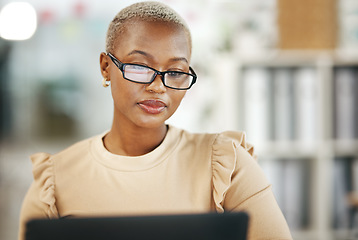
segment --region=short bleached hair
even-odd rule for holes
[[[191,52],[192,45],[191,34],[189,29],[184,19],[174,10],[168,6],[162,3],[153,1],[146,1],[133,4],[121,10],[114,18],[111,22],[108,29],[106,39],[106,52],[113,52],[115,48],[116,40],[120,35],[124,31],[126,23],[130,20],[155,21],[159,21],[171,23],[178,26],[183,28],[188,38],[190,50]]]

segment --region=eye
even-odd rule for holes
[[[167,73],[168,75],[168,77],[173,78],[181,78],[185,76],[186,74],[182,72],[172,71]]]
[[[151,68],[150,70],[149,68],[144,66],[138,65],[132,64],[134,65],[126,65],[125,67],[125,71],[131,72],[134,73],[141,73],[145,74],[151,72]]]
[[[145,70],[148,70],[148,68],[140,65],[128,65],[128,68],[134,70],[140,70],[138,71],[143,70],[141,71]]]

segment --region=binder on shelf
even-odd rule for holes
[[[286,219],[291,230],[301,230],[306,228],[310,223],[309,215],[310,209],[310,205],[309,201],[310,197],[310,169],[309,165],[310,161],[306,159],[297,158],[294,159],[278,158],[273,157],[269,158],[265,157],[260,163],[269,181],[272,185],[272,189],[275,197]]]
[[[318,93],[318,83],[316,75],[316,70],[312,67],[301,67],[294,70],[294,133],[295,138],[301,142],[307,144],[313,143],[317,137],[317,115]]]
[[[250,67],[243,70],[243,85],[244,107],[244,120],[245,130],[247,134],[248,141],[253,143],[258,147],[264,142],[271,139],[271,116],[272,118],[271,109],[271,82],[270,71],[268,68],[254,67]]]
[[[338,67],[335,69],[334,80],[334,133],[335,138],[340,139],[351,139],[358,138],[358,72],[356,68],[352,67]]]
[[[277,202],[281,209],[283,207],[284,203],[284,193],[283,184],[285,180],[283,175],[284,169],[284,160],[281,159],[271,158],[266,157],[260,161],[260,165],[265,173],[268,179],[268,180],[272,185],[272,190]]]
[[[349,201],[348,197],[352,190],[352,173],[351,169],[353,161],[353,158],[349,157],[336,157],[334,161],[333,176],[334,177],[333,182],[334,186],[333,187],[333,228],[340,230],[347,230],[351,228],[352,223],[353,213]]]
[[[285,216],[289,226],[293,230],[298,230],[303,229],[307,227],[309,223],[309,194],[310,190],[308,186],[310,186],[309,181],[309,168],[308,164],[310,161],[303,159],[287,159],[284,163],[284,190],[284,204],[282,210]]]
[[[353,160],[352,167],[352,191],[357,194],[358,194],[358,157],[357,157]]]
[[[274,139],[280,141],[289,141],[293,139],[293,92],[292,69],[290,68],[273,68],[273,91],[274,123]]]

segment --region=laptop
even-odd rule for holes
[[[196,214],[174,215],[142,216],[120,217],[73,218],[53,219],[37,219],[27,222],[25,240],[31,240],[109,240],[191,240],[246,240],[249,218],[247,214],[243,212],[236,212],[234,213],[216,213]]]

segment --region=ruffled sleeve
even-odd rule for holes
[[[255,159],[255,161],[257,157],[254,153],[254,149],[252,145],[246,142],[245,134],[242,132],[225,132],[218,135],[213,145],[212,163],[213,175],[213,197],[217,212],[224,212],[223,203],[225,197],[228,190],[231,185],[233,175],[236,167],[238,155],[238,149],[242,150],[247,152],[249,158]]]
[[[53,161],[50,154],[44,153],[38,153],[31,156],[33,167],[33,174],[34,180],[31,185],[24,199],[20,215],[19,238],[20,240],[24,239],[25,230],[25,226],[28,221],[32,219],[41,218],[58,218],[59,216],[58,211],[56,206],[55,189],[55,181],[54,172]]]
[[[271,186],[257,162],[253,147],[246,142],[244,133],[234,132],[225,132],[217,136],[213,144],[212,161],[212,171],[213,199],[217,212],[232,211],[246,211],[249,215],[249,220],[248,239],[292,239],[287,223],[276,201],[272,192]]]
[[[54,218],[58,217],[58,212],[55,204],[56,200],[55,199],[55,182],[53,165],[53,161],[48,153],[38,153],[31,156],[31,158],[33,165],[33,172],[34,180],[39,190],[39,201],[43,203],[45,207],[45,210],[49,218]]]

